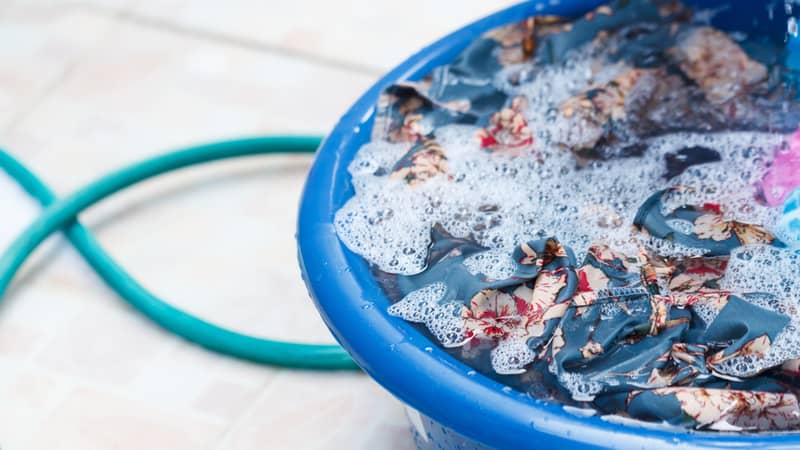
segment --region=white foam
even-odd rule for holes
[[[675,133],[640,141],[647,147],[642,156],[593,162],[581,168],[563,144],[583,138],[558,109],[563,102],[593,86],[613,79],[628,68],[604,61],[605,46],[578,48],[563,66],[533,68],[532,80],[518,87],[506,83],[502,72],[495,84],[512,95],[524,96],[528,103],[524,115],[536,139],[532,148],[518,155],[492,154],[482,149],[476,137],[478,127],[452,124],[435,130],[435,138],[447,158],[447,175],[438,175],[412,186],[389,175],[392,167],[412,146],[375,141],[363,146],[349,167],[356,194],[336,213],[335,224],[339,237],[348,247],[384,271],[408,276],[425,270],[431,230],[437,223],[456,238],[471,238],[491,251],[467,259],[465,265],[470,272],[501,280],[511,275],[515,267],[510,254],[518,243],[551,236],[572,249],[581,262],[591,245],[601,241],[623,254],[636,255],[643,245],[665,256],[702,256],[708,252],[706,248],[693,248],[631,231],[634,219],[641,205],[657,191],[673,188],[664,198],[663,214],[687,205],[718,204],[724,219],[773,226],[777,210],[756,203],[756,185],[766,170],[769,157],[785,138],[781,135],[757,132]],[[438,284],[422,288],[391,307],[392,314],[427,325],[445,346],[463,345],[463,322],[457,312],[461,304],[439,305],[445,287]],[[694,166],[672,180],[665,180],[665,155],[696,145],[719,151],[723,161]],[[532,353],[513,339],[493,351],[494,370],[507,374],[520,370],[519,362],[532,361]],[[673,228],[689,234],[696,226],[689,221],[671,221]],[[595,386],[576,385],[571,389],[576,396],[590,397]],[[700,308],[696,309],[703,318],[713,318],[715,311]]]
[[[764,357],[744,356],[730,359],[718,369],[729,375],[740,377],[747,377],[769,368],[777,366],[790,359],[800,358],[800,281],[797,275],[800,271],[800,254],[794,251],[763,245],[754,245],[740,248],[732,252],[725,276],[720,282],[721,288],[738,292],[771,294],[750,296],[747,300],[759,306],[789,316],[790,322],[774,339]]]
[[[766,156],[781,145],[784,139],[782,135],[762,133],[729,133],[724,135],[692,135],[693,139],[687,141],[686,146],[703,146],[711,148],[721,153],[723,161],[692,166],[670,182],[672,186],[686,188],[670,191],[663,200],[662,213],[667,214],[682,206],[693,205],[718,204],[725,219],[760,224],[774,224],[780,212],[778,208],[767,207],[755,201],[756,185],[764,176],[766,165]]]
[[[405,320],[419,323],[427,321],[432,317],[434,310],[446,292],[446,285],[442,282],[437,282],[412,292],[406,296],[400,301],[390,306],[389,311],[392,315],[399,317]]]
[[[482,274],[489,278],[497,280],[506,279],[512,276],[515,272],[516,266],[513,260],[507,251],[500,249],[495,249],[475,254],[465,259],[463,263],[470,273],[474,275]]]
[[[446,152],[453,181],[440,177],[412,187],[387,175],[368,175],[363,172],[382,165],[376,159],[359,159],[350,170],[357,176],[356,194],[336,215],[336,228],[343,242],[383,270],[391,273],[414,274],[424,269],[431,226],[438,223],[456,237],[473,237],[481,245],[510,253],[515,245],[526,240],[552,236],[574,249],[580,259],[593,242],[602,240],[621,252],[635,253],[641,241],[633,240],[630,228],[638,208],[655,191],[669,187],[688,185],[691,189],[670,192],[665,198],[665,213],[685,205],[721,204],[726,219],[754,223],[774,223],[775,209],[762,206],[752,200],[756,194],[753,181],[763,169],[739,154],[757,143],[767,148],[777,139],[771,134],[742,132],[701,135],[680,133],[649,140],[650,150],[642,157],[594,163],[582,169],[576,168],[572,155],[559,149],[545,146],[535,155],[513,158],[493,156],[468,143],[476,128],[453,126],[441,128],[438,140]],[[698,142],[728,154],[724,163],[712,163],[694,167],[670,182],[663,181],[665,154]],[[674,243],[650,239],[642,241],[665,255],[700,256],[705,249],[689,249]],[[739,164],[752,166],[742,175],[731,168]],[[678,230],[687,231],[691,224],[678,224]],[[497,265],[509,263],[504,258],[494,258]],[[388,146],[380,150],[390,153]]]
[[[698,315],[703,322],[708,325],[719,315],[720,309],[714,306],[707,303],[700,302],[693,305],[692,308],[693,312]]]
[[[561,372],[558,376],[559,383],[568,390],[575,401],[584,402],[589,402],[593,401],[597,394],[601,393],[603,386],[601,383],[593,381],[588,381],[584,375],[576,373],[565,372]]]
[[[525,367],[536,360],[536,355],[528,346],[525,340],[517,339],[507,339],[500,342],[491,352],[491,361],[493,370],[497,373],[509,375],[514,374],[519,374],[525,372]]]
[[[437,223],[456,237],[472,237],[481,245],[510,253],[514,246],[526,240],[553,236],[572,248],[580,259],[594,242],[601,240],[623,253],[635,253],[639,245],[644,243],[665,255],[700,256],[706,249],[692,249],[652,238],[632,239],[631,226],[638,207],[657,190],[680,186],[685,188],[671,191],[664,198],[664,214],[684,205],[720,204],[725,219],[770,225],[776,222],[777,209],[764,207],[753,200],[756,195],[755,181],[763,175],[765,163],[752,155],[770,150],[783,137],[765,133],[735,132],[712,134],[677,133],[645,141],[649,148],[642,157],[595,162],[584,168],[577,168],[572,154],[540,140],[535,153],[514,158],[489,154],[480,149],[474,138],[477,128],[465,126],[447,126],[437,130],[437,139],[446,153],[451,178],[437,177],[412,187],[387,175],[391,155],[398,160],[406,151],[398,144],[368,144],[351,166],[356,193],[336,215],[335,224],[340,237],[347,246],[387,272],[412,275],[423,270],[432,226]],[[701,145],[715,149],[723,155],[724,161],[695,166],[669,182],[663,179],[665,154],[693,145]],[[532,128],[546,132],[553,127],[546,119],[529,117]],[[690,223],[676,225],[680,231],[689,231]],[[506,265],[506,260],[498,257],[495,262]]]
[[[446,290],[446,285],[441,282],[436,282],[410,293],[400,301],[392,305],[388,310],[390,314],[411,322],[424,323],[440,343],[446,347],[457,347],[462,345],[469,339],[465,339],[464,321],[461,316],[463,305],[458,302],[441,302]]]

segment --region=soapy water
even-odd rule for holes
[[[590,119],[566,112],[565,105],[581,107],[580,96],[599,86],[620,86],[632,78],[635,86],[623,102],[636,102],[636,92],[657,89],[649,71],[632,73],[631,66],[612,55],[613,49],[625,45],[623,32],[573,48],[559,63],[539,66],[523,64],[501,68],[493,78],[492,86],[514,100],[514,111],[520,113],[532,138],[528,145],[490,152],[479,138],[486,127],[454,123],[438,126],[425,116],[416,126],[434,139],[444,156],[441,172],[415,185],[392,174],[412,147],[409,143],[374,139],[360,149],[348,168],[356,194],[335,214],[335,227],[342,242],[385,275],[413,276],[428,270],[432,228],[438,227],[454,238],[470,241],[486,249],[464,259],[463,265],[469,273],[495,279],[509,279],[517,269],[511,253],[521,243],[552,237],[575,253],[576,261],[584,261],[591,247],[602,242],[625,256],[646,252],[677,260],[704,257],[710,250],[652,236],[634,228],[638,212],[654,192],[664,191],[659,208],[664,217],[688,205],[712,205],[722,221],[757,224],[789,244],[798,239],[788,235],[782,208],[764,201],[764,181],[776,156],[790,147],[791,135],[762,126],[755,131],[724,129],[639,133],[634,120],[617,122],[616,139],[603,139]],[[716,367],[720,378],[739,381],[800,357],[800,257],[793,248],[748,244],[731,252],[719,289],[750,294],[746,301],[791,318],[762,357],[735,356]],[[442,303],[447,287],[443,282],[435,282],[407,294],[388,309],[390,314],[415,323],[424,323],[433,337],[447,349],[461,348],[469,339],[465,338],[460,303]],[[537,353],[522,340],[506,339],[488,348],[482,342],[480,351],[489,350],[492,370],[495,374],[533,376],[523,368],[537,359]],[[559,381],[570,393],[572,398],[557,400],[583,408],[603,389],[603,385],[566,372],[559,374]],[[690,307],[705,323],[712,323],[721,310],[700,301]],[[739,88],[726,85],[709,88],[704,95],[727,103]],[[672,217],[666,221],[674,230],[687,235],[700,232],[692,221]],[[737,111],[743,118],[764,115],[760,124],[770,124],[772,111]],[[618,303],[601,304],[601,317],[612,318],[620,313]],[[675,120],[675,114],[655,108],[649,120]],[[687,153],[707,155],[706,161],[683,166]],[[631,293],[607,292],[609,298],[642,295],[634,289]],[[676,43],[693,39],[692,30]],[[633,302],[626,307],[629,314],[637,312]],[[754,79],[765,76],[754,69],[750,72]],[[769,191],[769,195],[781,197],[788,193]]]
[[[756,184],[765,174],[767,158],[785,141],[784,135],[760,132],[676,133],[642,141],[647,148],[641,157],[608,161],[594,161],[584,168],[576,165],[574,157],[553,140],[553,135],[570,133],[566,124],[547,118],[548,111],[572,94],[592,86],[592,79],[587,79],[582,65],[576,63],[575,67],[547,70],[522,89],[531,103],[526,115],[530,127],[539,131],[535,153],[514,157],[484,153],[474,138],[478,128],[452,124],[436,130],[437,140],[446,151],[450,177],[437,177],[413,189],[388,175],[392,166],[408,149],[408,145],[374,141],[363,146],[349,167],[356,193],[336,215],[335,224],[340,237],[347,246],[386,272],[408,275],[419,274],[425,267],[431,227],[438,223],[454,237],[472,238],[480,245],[509,254],[517,243],[553,236],[576,251],[580,261],[592,242],[602,239],[621,252],[636,253],[638,242],[631,241],[630,227],[639,207],[653,191],[679,186],[692,186],[691,190],[670,192],[663,204],[665,211],[689,204],[720,203],[727,219],[755,223],[774,223],[780,211],[754,202],[757,193]],[[674,179],[665,179],[664,158],[680,150],[696,146],[712,148],[721,154],[723,161],[694,166]],[[702,249],[685,249],[662,242],[651,243],[670,256],[703,254]],[[493,257],[479,263],[486,274],[507,270],[508,260]]]
[[[728,219],[754,223],[771,223],[777,220],[779,210],[754,203],[756,183],[765,173],[764,158],[785,139],[782,135],[753,132],[728,132],[709,134],[677,133],[644,141],[648,148],[641,157],[614,161],[596,161],[585,167],[577,167],[571,154],[542,139],[535,154],[512,158],[483,153],[473,138],[477,128],[453,125],[437,130],[437,140],[447,152],[449,170],[455,182],[441,176],[411,190],[405,183],[386,175],[394,162],[405,153],[406,146],[382,142],[372,142],[363,146],[349,168],[357,194],[336,214],[335,224],[340,237],[346,245],[386,272],[408,275],[419,274],[425,267],[431,227],[438,223],[454,237],[473,238],[479,245],[499,251],[471,265],[497,277],[509,269],[509,259],[496,256],[509,255],[517,243],[553,236],[576,251],[580,261],[593,242],[602,239],[621,252],[636,253],[638,242],[631,240],[630,228],[639,207],[653,191],[679,186],[694,186],[690,191],[671,191],[664,203],[665,209],[691,204],[720,203]],[[725,161],[694,166],[673,180],[664,180],[664,157],[689,146],[702,146],[718,149]],[[654,243],[664,255],[674,256],[703,254],[702,249],[687,249],[661,242]],[[537,111],[527,116],[532,127],[540,126],[542,136],[562,130],[558,124],[536,123]]]
[[[674,133],[636,142],[636,147],[645,148],[640,157],[591,162],[582,167],[563,145],[583,141],[583,129],[557,112],[561,104],[589,88],[607,83],[631,69],[621,62],[596,68],[608,56],[603,49],[615,47],[605,40],[572,51],[563,65],[541,67],[527,84],[510,86],[511,73],[523,70],[514,66],[499,72],[494,84],[510,96],[525,98],[524,116],[535,137],[534,148],[522,155],[485,153],[476,137],[478,126],[448,125],[435,130],[436,140],[446,153],[448,173],[411,188],[389,174],[393,166],[409,149],[408,145],[374,140],[361,148],[349,167],[356,194],[335,216],[336,231],[346,245],[385,272],[407,275],[417,274],[425,268],[431,228],[438,223],[454,237],[474,239],[481,246],[509,253],[514,246],[527,240],[554,236],[577,253],[580,261],[591,244],[601,238],[622,253],[636,253],[638,243],[631,241],[630,227],[638,208],[653,191],[678,186],[692,186],[691,190],[671,192],[664,203],[664,210],[690,204],[719,203],[728,220],[772,224],[780,212],[753,201],[757,194],[756,183],[763,178],[770,157],[787,139],[783,134],[759,132]],[[676,178],[665,179],[664,159],[681,150],[694,147],[709,148],[720,154],[721,161],[691,167]],[[702,249],[688,249],[665,242],[649,243],[670,255],[703,255]],[[481,263],[484,269],[496,272],[505,261],[496,258],[493,264]],[[609,147],[607,153],[621,153],[626,149]]]
[[[776,338],[763,358],[753,359],[746,356],[731,359],[727,363],[731,375],[742,377],[752,376],[766,369],[778,366],[785,361],[800,358],[800,277],[800,254],[795,251],[760,245],[740,247],[732,253],[725,276],[721,281],[721,288],[732,291],[761,293],[766,295],[754,296],[748,300],[764,308],[779,312],[789,317],[791,321]],[[713,320],[713,314],[707,318]]]

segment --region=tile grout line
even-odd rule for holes
[[[210,30],[193,27],[136,13],[126,9],[119,11],[110,11],[106,8],[95,5],[82,4],[87,12],[103,15],[113,15],[116,20],[139,26],[230,46],[257,52],[283,56],[321,65],[327,67],[375,77],[383,75],[386,71],[378,67],[347,61],[297,49],[286,48],[258,40]]]

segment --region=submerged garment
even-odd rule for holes
[[[485,254],[487,250],[468,241],[453,238],[435,228],[427,270],[418,275],[398,278],[397,285],[406,298],[391,306],[389,312],[410,321],[425,323],[440,343],[448,347],[461,346],[474,339],[493,339],[502,341],[501,347],[495,350],[493,364],[499,373],[520,373],[525,365],[533,361],[534,356],[529,347],[532,339],[547,338],[552,331],[556,319],[563,315],[568,300],[577,283],[573,254],[552,239],[521,244],[515,252],[512,270],[504,278],[496,279],[479,272],[471,273],[464,261]],[[517,358],[516,362],[505,360],[503,347],[516,347],[516,352],[508,352],[507,358]]]
[[[694,146],[679,150],[673,153],[668,153],[665,158],[666,168],[666,172],[664,178],[669,180],[679,176],[687,170],[690,166],[723,161],[720,153],[715,150],[703,147]]]
[[[522,374],[530,364],[551,374],[552,389],[563,391],[575,402],[591,402],[592,406],[608,413],[624,413],[636,418],[661,420],[700,427],[722,426],[721,421],[745,429],[784,429],[798,425],[800,418],[797,400],[790,388],[767,376],[736,383],[739,377],[757,375],[739,368],[736,361],[756,361],[763,357],[790,320],[787,316],[748,302],[749,294],[736,294],[715,288],[725,261],[715,258],[695,258],[688,261],[667,261],[645,252],[633,258],[617,254],[605,246],[594,246],[581,266],[577,266],[571,252],[551,238],[522,244],[513,253],[513,269],[500,280],[466,268],[465,260],[492,252],[435,230],[428,270],[417,276],[398,277],[398,286],[405,297],[390,308],[390,313],[411,321],[425,323],[434,336],[447,347],[469,346],[481,341],[495,343],[491,355],[492,369],[501,374]],[[712,308],[718,312],[708,324],[694,308]],[[769,424],[762,420],[764,416],[778,415]],[[674,287],[664,294],[662,285]],[[655,395],[660,401],[647,400]]]
[[[800,221],[794,222],[800,194],[785,197],[800,184],[798,133],[788,149],[778,149],[764,179],[742,183],[760,188],[759,198],[744,198],[745,203],[764,208],[786,201],[785,223],[776,237],[761,224],[734,220],[737,208],[718,199],[678,202],[676,198],[706,198],[680,194],[701,188],[681,185],[653,193],[638,209],[632,224],[631,237],[643,247],[637,255],[625,255],[597,241],[582,261],[558,241],[557,229],[550,238],[519,243],[509,260],[491,267],[481,262],[509,256],[505,253],[482,247],[469,238],[456,238],[434,226],[425,272],[392,278],[401,300],[389,307],[390,314],[424,325],[443,346],[459,352],[477,368],[543,398],[633,418],[713,430],[779,430],[800,428],[796,377],[800,377],[800,354],[788,354],[776,363],[775,344],[792,325],[784,309],[770,307],[780,301],[770,294],[723,289],[730,255],[742,246],[760,245],[774,250],[800,242]],[[577,167],[617,158],[635,158],[647,152],[647,139],[669,133],[751,130],[785,133],[796,131],[800,109],[784,72],[773,69],[783,57],[781,46],[769,42],[741,41],[693,19],[691,11],[673,0],[625,0],[601,7],[574,22],[555,17],[535,17],[491,31],[466,48],[453,64],[435,69],[425,80],[396,84],[385,91],[377,108],[373,139],[407,144],[407,153],[388,170],[391,178],[404,181],[410,189],[435,177],[458,181],[449,171],[447,153],[437,141],[437,128],[453,124],[471,126],[482,151],[510,156],[537,154],[537,144],[544,140],[573,155]],[[524,85],[544,69],[568,61],[568,51],[589,43],[608,51],[593,69],[588,88],[569,93],[550,107],[546,119],[562,125],[566,133],[548,136],[529,126]],[[722,162],[720,151],[695,145],[665,154],[663,177],[671,182],[702,165]]]
[[[724,256],[730,254],[731,250],[743,246],[757,244],[770,244],[781,247],[785,246],[762,226],[744,223],[733,220],[727,220],[720,209],[719,205],[711,204],[699,206],[683,206],[666,215],[663,213],[662,200],[670,191],[661,191],[652,195],[639,210],[633,226],[655,238],[676,243],[688,249],[693,249],[703,256]],[[688,224],[693,230],[688,233],[675,227],[675,222]],[[678,186],[675,190],[686,189]]]
[[[664,388],[645,391],[634,391],[605,397],[597,400],[608,410],[627,410],[630,416],[652,421],[663,421],[671,424],[705,428],[720,431],[743,430],[755,431],[762,430],[783,430],[796,428],[800,423],[800,408],[796,395],[779,391],[775,392],[766,391],[771,386],[758,386],[759,391],[749,390],[735,390],[726,385],[719,388]]]
[[[480,126],[475,138],[487,152],[530,151],[535,147],[535,137],[524,117],[524,98],[514,95],[514,88],[537,74],[541,67],[563,63],[569,51],[591,42],[602,48],[610,49],[613,59],[606,64],[619,64],[619,74],[554,107],[571,131],[560,143],[575,153],[579,160],[630,156],[638,151],[635,143],[637,139],[678,131],[759,130],[790,132],[796,129],[800,106],[788,101],[794,94],[780,74],[767,72],[764,62],[781,60],[782,47],[759,42],[744,48],[726,34],[707,26],[699,26],[691,22],[691,12],[680,3],[668,0],[625,0],[611,6],[604,6],[574,21],[551,16],[535,17],[488,32],[466,48],[453,63],[436,68],[424,80],[401,82],[385,90],[378,104],[372,138],[416,144],[423,138],[434,139],[437,127],[450,124]],[[498,89],[497,77],[503,78],[508,88]]]

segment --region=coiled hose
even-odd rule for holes
[[[90,231],[77,220],[79,214],[96,203],[130,186],[159,175],[190,166],[226,159],[257,155],[314,153],[323,139],[315,136],[267,136],[220,142],[188,148],[157,156],[113,172],[62,198],[58,198],[35,174],[4,150],[0,148],[0,167],[44,208],[41,215],[15,239],[0,257],[0,299],[5,292],[23,263],[46,238],[59,230],[64,232],[69,241],[109,287],[131,306],[168,331],[197,344],[219,353],[259,363],[292,368],[319,370],[359,370],[357,366],[343,349],[336,345],[312,345],[264,339],[246,335],[215,325],[174,307],[147,290],[110,257]]]

